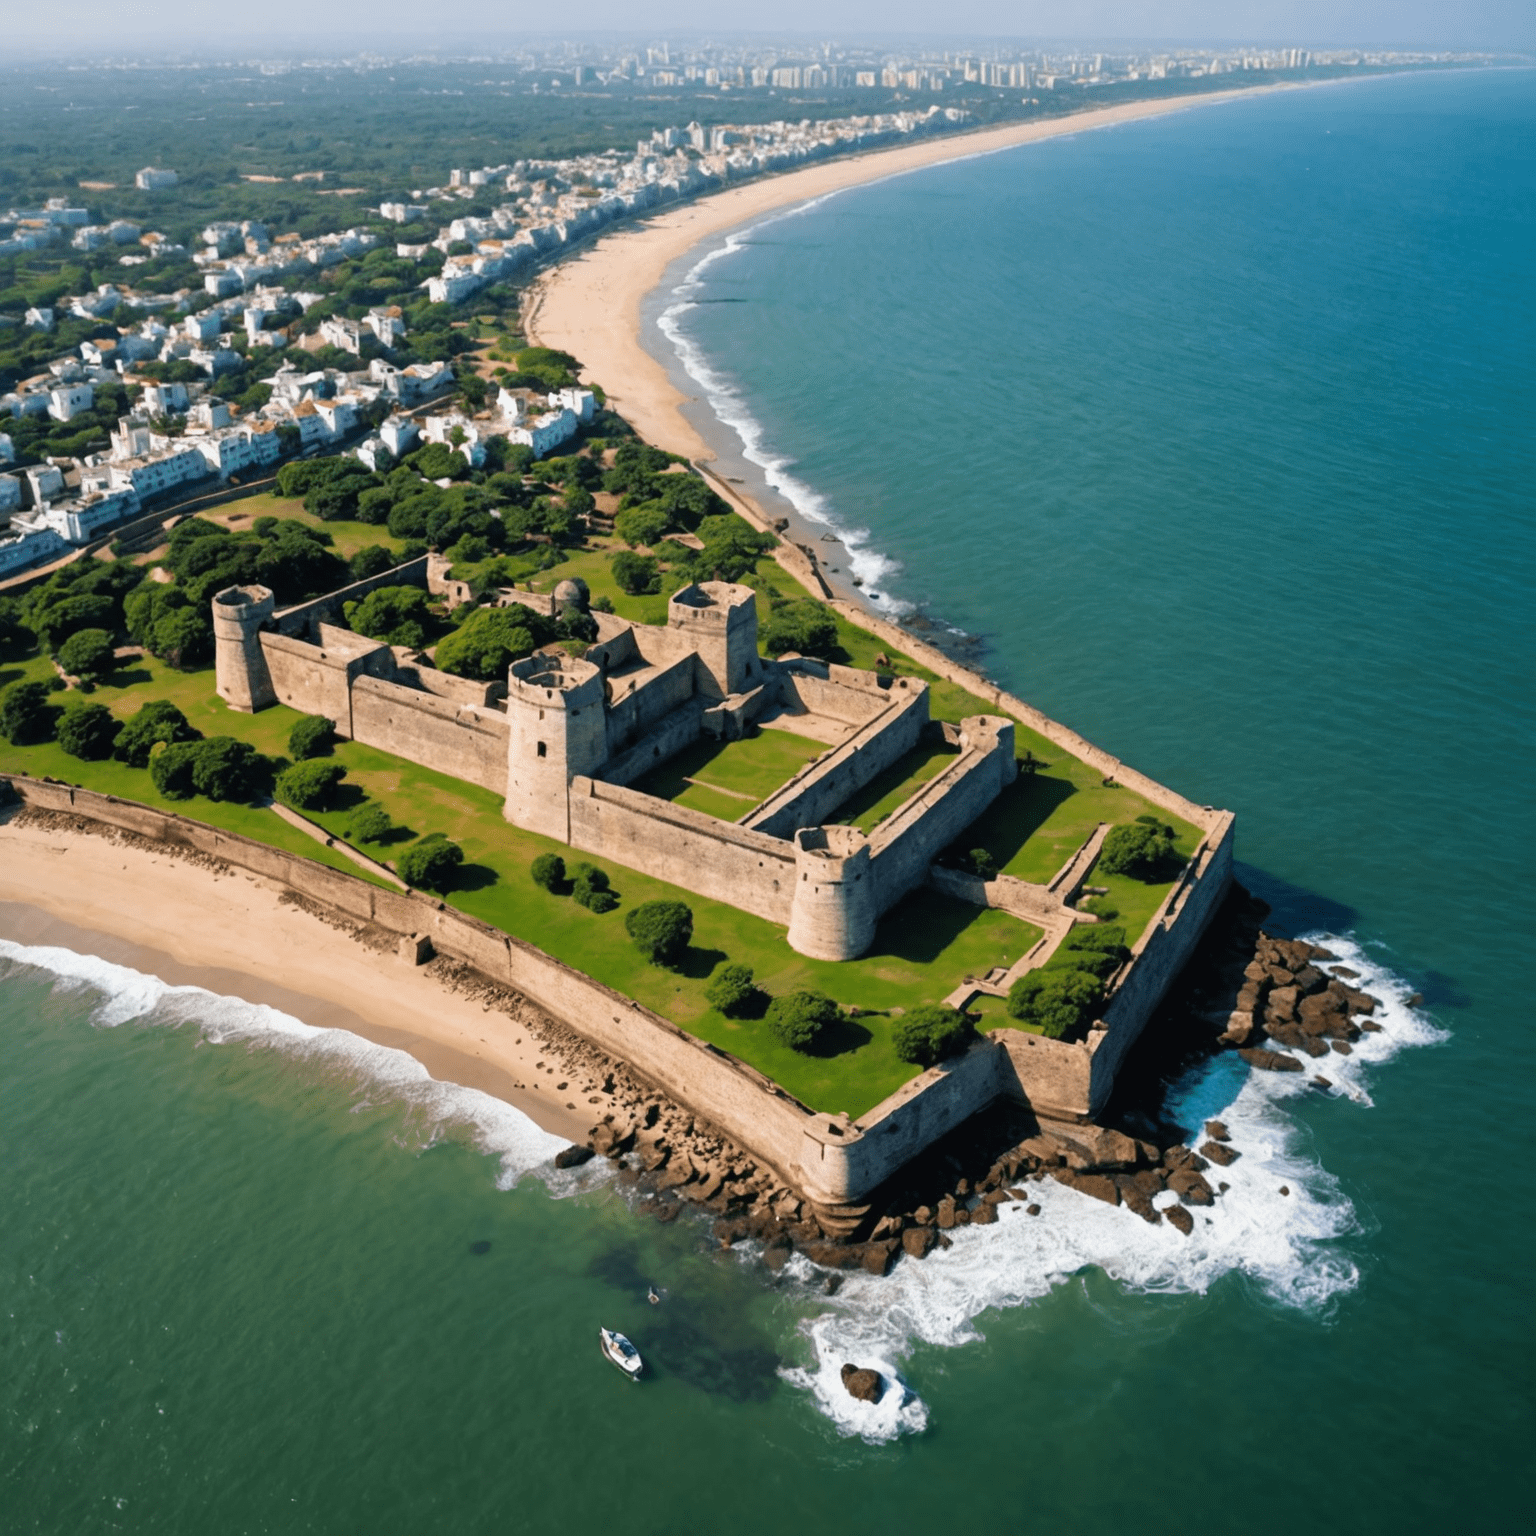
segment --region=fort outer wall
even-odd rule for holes
[[[1140,950],[1153,964],[1148,979],[1133,990],[1122,986],[1088,1044],[1070,1045],[1006,1029],[977,1041],[966,1054],[921,1073],[855,1122],[810,1111],[753,1068],[540,950],[423,895],[394,891],[261,843],[134,802],[51,782],[16,777],[6,780],[27,806],[74,815],[171,845],[190,847],[256,874],[325,908],[401,935],[428,934],[437,950],[516,990],[689,1108],[708,1118],[813,1203],[828,1209],[855,1205],[918,1153],[1004,1093],[1022,1099],[1048,1118],[1084,1118],[1106,1100],[1118,1064],[1219,903],[1230,875],[1233,823],[1230,816],[1168,900]]]

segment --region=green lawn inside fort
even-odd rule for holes
[[[342,840],[358,803],[373,799],[399,829],[392,842],[361,850],[386,862],[420,834],[443,833],[462,845],[466,863],[447,899],[453,905],[556,956],[754,1066],[814,1110],[861,1116],[917,1073],[893,1050],[891,1010],[940,1001],[964,981],[1016,962],[1042,936],[1038,927],[920,888],[883,918],[870,952],[850,962],[812,961],[789,948],[783,927],[612,863],[600,860],[620,901],[617,909],[600,915],[534,884],[528,870],[535,857],[553,851],[575,866],[582,854],[506,822],[499,795],[367,746],[343,740],[333,754],[348,774],[339,806],[314,818]],[[1046,882],[1103,822],[1127,822],[1150,813],[1173,825],[1180,855],[1193,853],[1199,833],[1020,724],[1016,749],[1032,766],[961,836],[956,849],[985,848],[1004,871],[1026,880]],[[368,879],[357,864],[262,807],[162,797],[145,769],[70,757],[57,743],[21,747],[0,740],[0,772],[45,776],[173,811]],[[675,757],[640,787],[733,822],[826,748],[824,743],[770,726],[733,743],[702,742]],[[251,716],[229,709],[215,694],[213,668],[182,673],[148,656],[127,658],[89,697],[125,719],[150,699],[170,699],[205,736],[229,735],[282,758],[298,713],[278,705]],[[758,985],[774,996],[800,988],[818,989],[861,1016],[850,1018],[816,1055],[801,1055],[776,1043],[761,1020],[724,1018],[704,997],[710,976],[726,962],[749,965]],[[839,661],[929,680],[934,717],[955,721],[996,707],[935,676],[838,615]],[[923,743],[840,808],[836,818],[870,830],[952,761],[950,749]],[[681,900],[695,913],[694,944],[677,972],[645,963],[624,932],[623,914],[642,901]],[[1171,886],[1094,874],[1129,933],[1140,934]],[[51,661],[36,652],[0,657],[0,684],[55,678]],[[983,999],[984,1029],[1007,1023],[1000,1000]],[[267,513],[247,501],[232,509],[252,518]],[[371,541],[388,542],[386,531],[360,524]],[[51,696],[57,705],[87,702],[68,692]]]

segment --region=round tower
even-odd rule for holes
[[[508,674],[507,712],[509,728],[507,789],[504,813],[515,825],[569,842],[568,784],[574,777],[594,774],[607,759],[606,718],[603,675],[594,664],[559,651],[534,655],[513,663]]]
[[[878,914],[867,837],[855,827],[828,826],[803,829],[795,833],[796,877],[787,942],[795,950],[812,958],[841,961],[855,958],[873,942]]]
[[[269,671],[259,640],[260,631],[271,619],[275,606],[273,593],[263,586],[231,587],[215,594],[211,605],[216,667],[216,691],[230,707],[243,712],[254,712],[277,702]]]
[[[743,585],[711,581],[690,585],[674,594],[668,604],[668,627],[687,636],[701,663],[700,692],[717,699],[748,691],[761,679],[761,665],[757,647],[756,592]]]

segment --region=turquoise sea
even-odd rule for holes
[[[551,1139],[495,1100],[425,1079],[405,1057],[274,1012],[75,953],[0,942],[0,1527],[9,1532],[912,1532],[959,1520],[975,1530],[1440,1532],[1527,1517],[1533,1378],[1531,1124],[1536,1107],[1530,974],[1533,496],[1536,466],[1536,71],[1421,75],[1249,99],[952,164],[857,189],[741,233],[665,297],[666,327],[724,419],[710,430],[808,512],[845,531],[868,587],[986,642],[985,667],[1019,694],[1192,797],[1238,810],[1244,875],[1290,931],[1323,933],[1388,1001],[1386,1026],[1321,1095],[1220,1061],[1172,1090],[1188,1118],[1222,1112],[1244,1154],[1212,1219],[1189,1239],[1056,1188],[1043,1218],[963,1231],[952,1252],[826,1297],[805,1269],[773,1282],[687,1225],[643,1222],[600,1177],[553,1173]],[[879,1364],[904,1384],[878,1410],[854,1406],[834,1384],[842,1359]],[[598,1322],[632,1331],[656,1372],[631,1388],[596,1356]]]

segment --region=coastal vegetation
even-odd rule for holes
[[[921,1004],[903,1014],[893,1027],[892,1036],[896,1052],[903,1060],[925,1068],[961,1051],[975,1034],[970,1021],[963,1013],[943,1005]]]

